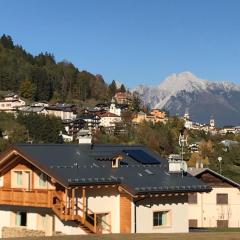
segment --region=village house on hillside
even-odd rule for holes
[[[69,120],[75,119],[77,115],[76,110],[76,106],[73,104],[66,104],[62,103],[64,104],[58,104],[46,107],[47,113],[49,115],[53,115],[53,116],[61,118],[63,120],[71,119]]]
[[[202,181],[212,187],[212,191],[207,193],[194,193],[189,195],[189,226],[195,228],[222,227],[239,228],[240,224],[240,184],[237,183],[225,177],[210,169],[206,168],[189,168],[188,172]]]
[[[130,93],[126,92],[117,92],[114,96],[114,98],[118,104],[128,104],[128,105],[132,103],[132,97]]]
[[[180,172],[169,172],[167,161],[143,146],[127,145],[93,145],[89,144],[75,145],[46,145],[23,144],[11,147],[0,156],[0,232],[2,236],[27,236],[30,230],[31,235],[53,235],[59,232],[63,234],[114,233],[129,233],[188,232],[188,193],[207,192],[211,190],[206,184],[194,177]]]
[[[166,116],[166,112],[164,111],[159,110],[161,109],[152,109],[150,113],[151,115],[155,116],[160,119],[164,119],[168,116]]]
[[[121,116],[121,108],[116,106],[114,99],[112,99],[109,109],[109,112],[119,116]]]
[[[38,106],[33,105],[29,106],[25,106],[20,108],[19,111],[20,112],[25,115],[31,114],[33,113],[47,115],[48,113],[48,112],[45,108],[45,106]]]
[[[18,95],[13,93],[10,93],[6,95],[3,100],[0,100],[0,111],[9,112],[15,112],[18,108],[23,106],[25,105],[25,101],[22,100]]]
[[[153,124],[160,123],[158,122],[166,123],[167,119],[166,114],[165,112],[161,111],[158,109],[153,109],[150,113],[150,114],[145,113],[141,111],[135,114],[135,115],[132,121],[135,124],[139,124],[145,121],[148,122],[152,122]]]
[[[110,112],[107,112],[105,113],[97,115],[100,117],[100,122],[99,126],[102,127],[106,128],[107,129],[115,129],[116,124],[121,122],[122,120],[120,116]]]

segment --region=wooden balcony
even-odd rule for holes
[[[17,189],[11,188],[13,189],[0,188],[0,204],[3,205],[11,205],[22,206],[41,207],[52,208],[53,203],[52,198],[54,190],[39,190],[41,189],[36,190],[32,190],[28,191],[23,189]]]
[[[98,218],[97,214],[92,211],[86,207],[86,200],[85,191],[84,189],[83,199],[84,199],[82,203],[78,201],[78,208],[76,202],[75,195],[73,189],[70,196],[66,199],[67,192],[64,193],[59,191],[53,190],[44,190],[39,189],[33,190],[28,191],[24,189],[18,189],[14,188],[8,189],[4,188],[0,188],[0,205],[24,206],[29,207],[38,207],[51,208],[53,211],[61,220],[66,221],[72,220],[78,222],[83,229],[87,230],[92,233],[96,233],[111,232],[111,226],[102,220]]]

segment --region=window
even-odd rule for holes
[[[197,204],[197,193],[192,193],[194,194],[189,194],[188,197],[188,203],[191,204]]]
[[[169,218],[168,220],[169,211],[160,211],[158,212],[154,212],[153,215],[153,226],[165,226],[169,225]]]
[[[44,173],[40,173],[39,178],[39,187],[46,187],[47,183],[47,177]]]
[[[216,196],[216,200],[217,204],[228,204],[228,194],[217,194]]]
[[[228,228],[229,227],[228,222],[228,220],[217,220],[217,228]]]
[[[29,171],[13,170],[11,176],[11,186],[14,188],[24,188],[28,190],[30,190],[31,186],[31,172]]]
[[[198,220],[196,219],[189,219],[189,228],[197,228],[198,226]]]
[[[17,171],[15,172],[16,176],[16,185],[20,187],[23,185],[23,172],[21,171]]]
[[[20,212],[20,211],[16,213],[16,223],[15,221],[16,226],[27,226],[27,213],[25,212]]]

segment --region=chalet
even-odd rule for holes
[[[63,234],[114,233],[147,233],[170,232],[188,232],[188,193],[209,191],[210,187],[195,177],[177,172],[172,173],[168,171],[167,161],[143,146],[129,145],[94,145],[88,144],[74,145],[68,144],[64,145],[48,145],[20,144],[10,148],[0,156],[0,232],[6,237],[6,230],[18,231],[16,236],[27,234],[30,229],[32,234],[54,235],[57,231]]]
[[[163,119],[156,116],[157,115],[147,114],[141,111],[137,113],[134,117],[132,121],[135,124],[139,124],[144,122],[144,121],[148,122],[152,122],[154,124],[161,122],[164,123],[166,122],[166,118]]]
[[[9,94],[5,96],[3,100],[0,100],[0,111],[8,112],[12,112],[16,111],[19,107],[21,107],[25,105],[25,101],[23,101],[18,95],[11,93],[13,94]]]
[[[100,121],[100,117],[98,115],[91,113],[83,113],[79,115],[78,114],[77,118],[83,120],[85,123],[85,125],[89,130],[96,129],[99,127]]]
[[[45,108],[44,106],[38,106],[33,105],[29,106],[26,106],[19,108],[19,112],[24,113],[22,114],[27,115],[33,113],[47,115],[48,113],[48,112]]]
[[[77,115],[76,112],[76,106],[72,104],[57,104],[55,105],[49,106],[44,109],[46,109],[48,114],[51,115],[61,118],[63,120],[71,119],[75,119]]]
[[[224,127],[220,130],[219,131],[220,134],[222,135],[231,134],[235,134],[236,132],[236,128],[232,126],[227,126],[229,127]]]
[[[79,118],[75,118],[77,119],[69,120],[64,120],[63,123],[66,133],[71,136],[75,137],[79,131],[81,129],[85,127],[86,126],[86,122],[83,119]]]
[[[106,109],[97,107],[95,107],[91,109],[87,108],[81,110],[80,113],[83,114],[88,114],[97,115],[105,113],[107,111]],[[107,109],[110,107],[108,105]]]
[[[100,119],[100,123],[99,125],[100,127],[109,128],[115,128],[115,124],[121,122],[121,118],[120,116],[110,112],[107,112],[99,115]]]
[[[166,112],[162,111],[159,109],[152,109],[150,113],[152,115],[158,117],[156,118],[165,119],[166,117]]]
[[[146,115],[147,117],[146,113],[145,113],[141,111],[136,114],[135,115],[132,121],[134,124],[139,124],[145,121],[146,121]]]
[[[189,226],[194,228],[211,227],[224,227],[239,228],[240,220],[240,184],[237,183],[225,177],[210,169],[206,168],[189,168],[189,173],[205,183],[212,187],[212,191],[207,193],[196,193],[189,195]]]
[[[124,92],[117,92],[114,96],[114,98],[118,104],[128,104],[128,105],[132,103],[132,97],[130,93]]]

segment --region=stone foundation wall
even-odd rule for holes
[[[2,230],[2,238],[18,237],[22,237],[41,236],[45,236],[45,232],[44,231],[36,230],[32,230],[16,227],[3,227]]]

